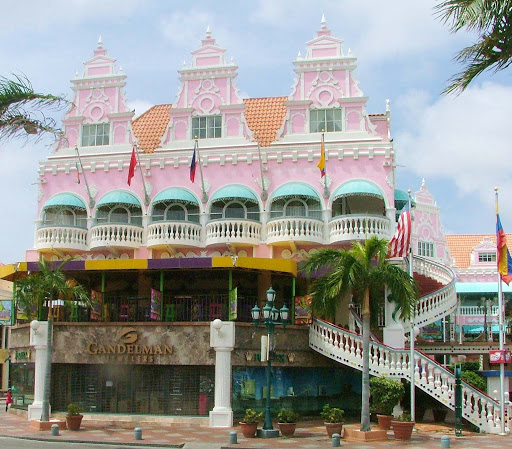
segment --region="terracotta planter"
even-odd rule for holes
[[[411,439],[413,428],[414,428],[415,422],[392,421],[392,427],[395,439],[402,440],[407,440]]]
[[[385,415],[377,414],[378,424],[379,429],[384,430],[389,430],[391,427],[391,423],[393,419],[393,415]]]
[[[326,421],[325,425],[328,436],[331,437],[335,433],[339,434],[341,438],[341,434],[342,428],[343,423],[327,423]]]
[[[240,422],[239,424],[240,424],[243,436],[246,438],[254,438],[256,435],[257,427],[257,423],[244,423]]]
[[[278,422],[278,424],[281,434],[286,437],[291,437],[295,433],[296,427],[296,423],[284,423]]]
[[[66,421],[67,427],[69,430],[76,431],[80,430],[81,422],[83,418],[83,417],[82,413],[78,415],[66,415]]]

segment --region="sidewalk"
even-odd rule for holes
[[[51,436],[50,432],[39,431],[31,429],[26,418],[9,413],[2,413],[0,419],[0,436],[49,441],[101,443],[106,444],[163,447],[174,447],[187,449],[256,448],[292,448],[311,449],[332,447],[332,441],[328,438],[323,424],[317,421],[300,423],[294,436],[290,438],[261,439],[259,438],[247,439],[243,437],[239,428],[221,429],[189,424],[175,424],[155,427],[141,426],[143,440],[135,441],[133,428],[124,428],[96,422],[84,422],[80,431],[61,431],[59,436]],[[397,446],[403,448],[426,449],[441,448],[441,436],[450,436],[451,448],[464,448],[493,449],[512,445],[512,436],[502,436],[472,433],[465,431],[462,437],[454,437],[453,425],[446,425],[421,423],[416,425],[416,430],[411,441],[395,441],[391,431],[388,435],[390,439],[386,442],[370,443],[358,443],[341,441],[341,447],[356,449],[380,448],[385,449]],[[229,444],[230,431],[237,431],[238,444]]]

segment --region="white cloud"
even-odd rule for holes
[[[510,143],[512,139],[512,128],[509,123],[512,112],[512,87],[491,83],[485,83],[481,86],[471,87],[458,97],[450,96],[442,97],[430,104],[428,95],[420,91],[410,92],[399,98],[396,103],[404,116],[409,116],[409,120],[401,128],[407,130],[396,133],[395,144],[399,154],[398,162],[420,176],[450,179],[456,187],[459,198],[473,198],[489,206],[494,200],[494,187],[499,185],[500,195],[504,200],[501,205],[501,214],[506,222],[512,223],[512,208],[509,200],[512,196],[512,181],[510,175]]]
[[[136,100],[127,102],[128,108],[130,110],[134,110],[135,114],[134,118],[138,117],[139,116],[152,107],[154,104],[150,102],[144,100],[140,100],[136,99]]]

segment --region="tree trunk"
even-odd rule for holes
[[[44,385],[42,405],[42,412],[41,421],[50,421],[50,398],[51,384],[52,350],[52,342],[53,324],[53,320],[50,314],[50,309],[49,307],[48,324],[47,349],[46,372],[44,378]]]
[[[370,347],[369,343],[370,339],[370,317],[369,294],[368,288],[365,292],[362,314],[363,328],[363,340],[362,357],[363,361],[362,378],[362,398],[361,421],[361,431],[370,431],[370,413],[369,400],[370,396],[369,379],[369,369],[370,353],[369,349]]]

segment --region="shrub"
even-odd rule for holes
[[[284,409],[281,409],[277,416],[278,422],[285,423],[296,423],[299,418],[299,414],[294,411],[291,409],[282,408]]]
[[[70,416],[75,416],[81,414],[82,409],[77,405],[75,404],[69,404],[68,407],[68,413],[66,413]]]
[[[324,422],[331,423],[338,423],[343,422],[344,416],[344,410],[337,408],[331,408],[329,404],[325,404],[320,415]]]
[[[471,371],[475,372],[480,370],[480,366],[479,362],[471,361],[467,362],[464,362],[460,363],[461,369],[461,371]],[[455,368],[456,364],[451,364],[450,366],[449,364],[449,369],[453,372],[455,372]]]
[[[370,379],[370,392],[371,406],[370,410],[375,413],[386,415],[392,415],[394,407],[400,402],[405,392],[405,388],[401,381],[383,377],[374,377]]]
[[[263,419],[263,414],[262,412],[258,413],[251,409],[246,409],[246,411],[245,415],[240,421],[240,422],[249,424],[250,423],[257,423]]]
[[[485,392],[487,387],[486,380],[481,376],[475,372],[471,371],[463,371],[461,374],[461,379],[480,390],[484,392]]]
[[[394,421],[405,422],[411,422],[411,416],[408,412],[404,412],[403,414],[395,418]]]

